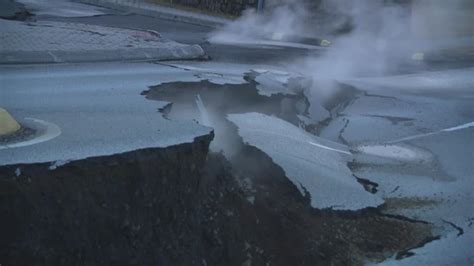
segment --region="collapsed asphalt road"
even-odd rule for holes
[[[362,265],[367,263],[422,265],[444,264],[471,265],[470,247],[473,241],[472,185],[472,69],[467,69],[371,79],[341,80],[341,92],[322,102],[312,84],[297,74],[286,72],[273,64],[295,55],[305,55],[305,50],[261,46],[257,48],[202,44],[216,61],[181,63],[121,63],[73,65],[2,67],[0,106],[7,107],[29,133],[20,138],[4,138],[0,144],[0,206],[1,220],[0,263],[23,265],[120,264],[131,265]],[[124,22],[128,28],[145,23],[179,41],[194,43],[203,41],[208,29],[182,23],[177,35],[168,22],[136,15],[101,15],[84,18],[54,18],[45,12],[36,18],[116,25]]]
[[[435,104],[451,121],[430,117],[430,112],[421,112],[417,107],[438,94],[422,93],[415,96],[389,90],[391,96],[379,91],[343,86],[349,92],[340,94],[330,104],[316,103],[307,90],[312,85],[297,75],[269,68],[249,69],[245,66],[219,63],[197,62],[188,64],[138,63],[50,66],[46,69],[35,67],[2,67],[2,82],[7,88],[1,102],[25,126],[29,117],[53,123],[61,133],[40,143],[28,138],[28,145],[9,145],[0,149],[2,190],[1,197],[2,226],[2,258],[14,264],[69,264],[80,261],[90,264],[105,264],[125,262],[129,264],[204,264],[211,265],[252,263],[252,265],[323,264],[358,264],[383,261],[393,256],[398,263],[419,258],[417,248],[433,250],[446,243],[453,247],[452,254],[463,254],[462,244],[470,240],[469,211],[469,178],[470,156],[459,145],[469,145],[471,109],[463,97],[448,98]],[[426,135],[442,139],[434,144],[376,146],[381,142],[408,137],[419,131],[420,125],[427,132],[452,127],[443,134]],[[316,105],[326,107],[331,117],[312,126],[311,109]],[[371,114],[364,101],[392,105],[385,116]],[[370,135],[357,134],[368,120],[381,128]],[[430,165],[443,166],[432,170],[442,169],[448,172],[438,177],[426,171]],[[310,157],[278,157],[292,152],[295,147],[298,154],[313,153]],[[393,133],[393,127],[404,134],[395,136],[382,134],[382,129]],[[359,135],[378,143],[358,142]],[[452,78],[470,71],[462,71],[449,74]],[[314,186],[307,174],[324,187]],[[141,117],[151,122],[142,128]],[[468,96],[470,89],[458,82]],[[64,104],[75,107],[65,113]],[[404,116],[388,115],[403,110]],[[327,180],[338,180],[335,188]],[[317,137],[313,128],[319,128]],[[454,145],[443,146],[448,141]]]
[[[216,142],[230,161],[235,176],[243,178],[274,175],[275,170],[260,167],[269,155],[273,169],[282,169],[285,175],[293,184],[293,190],[300,190],[299,195],[312,202],[316,198],[316,207],[325,200],[330,200],[334,190],[324,188],[320,182],[314,191],[304,178],[304,172],[309,170],[299,161],[309,161],[324,168],[327,162],[315,160],[310,156],[325,154],[320,150],[312,150],[306,158],[304,146],[297,148],[296,156],[301,157],[292,162],[293,158],[282,156],[292,154],[292,149],[307,138],[298,127],[306,129],[321,136],[347,145],[354,156],[347,164],[355,180],[370,193],[384,199],[385,203],[377,209],[377,214],[392,215],[408,221],[420,220],[430,224],[432,236],[424,239],[416,249],[397,253],[394,261],[386,261],[381,264],[443,264],[454,263],[463,265],[471,261],[469,247],[473,240],[472,229],[472,192],[472,134],[474,115],[472,105],[474,80],[472,67],[452,70],[379,78],[361,79],[341,82],[352,86],[343,85],[335,96],[328,103],[319,103],[328,110],[330,117],[315,125],[311,125],[310,105],[319,104],[310,98],[306,98],[304,90],[296,94],[289,86],[286,93],[269,94],[262,98],[267,93],[256,80],[263,72],[245,75],[248,85],[221,85],[199,82],[160,84],[146,93],[148,98],[173,102],[170,108],[166,110],[166,116],[178,119],[194,118],[198,121],[212,125],[216,130]],[[313,145],[342,154],[349,153],[342,147],[325,140],[309,138],[306,147]],[[329,212],[336,213],[334,209],[349,207],[342,205],[334,205]],[[368,199],[358,198],[357,203],[370,204]],[[248,151],[251,146],[259,148],[257,153]],[[339,170],[333,170],[330,176],[335,179]],[[442,255],[442,249],[448,249],[451,255]],[[344,191],[344,185],[340,183],[336,191]],[[324,177],[324,172],[312,171],[320,177]],[[343,199],[345,193],[340,193],[337,200]],[[376,130],[367,132],[369,124]],[[249,199],[255,200],[255,195],[251,193]],[[351,199],[357,198],[355,193],[351,193]]]
[[[301,193],[288,177],[285,170],[275,163],[269,155],[243,142],[235,126],[225,119],[228,113],[258,112],[276,116],[297,125],[299,121],[298,115],[307,115],[308,102],[302,93],[265,95],[269,92],[257,84],[258,74],[225,74],[192,66],[183,67],[148,64],[125,64],[122,69],[104,71],[100,76],[89,66],[52,67],[46,72],[34,67],[29,69],[9,67],[3,81],[15,90],[3,103],[17,117],[31,116],[30,110],[38,110],[43,101],[62,105],[53,88],[66,85],[74,79],[82,81],[72,90],[64,90],[72,106],[76,106],[74,112],[58,114],[54,104],[35,115],[46,121],[54,122],[63,130],[61,135],[48,141],[19,148],[1,150],[2,166],[0,172],[2,185],[0,210],[2,214],[2,240],[1,256],[6,263],[18,265],[33,264],[43,265],[85,263],[90,265],[107,264],[241,265],[245,263],[254,265],[323,264],[361,264],[367,261],[379,262],[394,255],[401,259],[410,255],[408,251],[433,239],[430,225],[425,222],[383,214],[378,208],[353,211],[318,210],[310,206],[311,195]],[[122,131],[131,120],[122,120],[124,105],[138,117],[150,114],[158,125],[163,123],[187,125],[190,135],[198,133],[191,142],[186,143],[152,127],[137,128],[138,137],[133,137],[133,123],[121,140],[141,148],[129,147],[122,151],[109,149],[125,148],[115,144],[113,138],[106,141],[108,133]],[[202,123],[202,107],[213,114],[208,121],[220,121],[220,125],[215,124],[215,133],[205,132],[192,118]],[[100,113],[107,109],[117,115],[116,120],[126,124],[105,122]],[[151,101],[140,95],[140,84],[160,83],[145,94]],[[111,104],[103,106],[96,115],[90,101],[94,98]],[[36,87],[25,86],[29,79],[36,79]],[[90,125],[95,125],[94,134],[86,134]],[[58,74],[51,78],[43,80],[53,70]],[[29,101],[28,97],[35,97],[38,107]],[[232,142],[228,149],[218,143]],[[168,84],[159,73],[167,73]],[[114,103],[121,103],[120,109],[113,109]],[[238,72],[229,65],[227,72]],[[172,83],[177,79],[189,82]],[[151,142],[141,147],[145,139]],[[218,154],[223,148],[225,156]],[[176,127],[175,134],[182,135]],[[105,82],[97,83],[98,77]],[[72,159],[64,161],[65,155]],[[121,80],[113,79],[118,74]],[[76,139],[76,144],[67,140]]]

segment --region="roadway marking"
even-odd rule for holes
[[[350,152],[346,151],[333,148],[326,146],[316,143],[310,141],[309,144],[328,150],[333,151],[340,153],[346,154],[349,155],[353,155]]]
[[[474,127],[474,122],[470,122],[468,123],[453,127],[440,130],[439,131],[422,134],[420,134],[399,139],[388,142],[386,143],[393,144],[398,143],[400,142],[412,140],[424,137],[426,137],[439,134],[445,132],[451,132],[460,130],[472,127]]]
[[[459,126],[454,127],[441,130],[443,132],[449,132],[463,129],[467,128],[472,127],[474,126],[474,122],[469,122],[471,123],[467,123]]]

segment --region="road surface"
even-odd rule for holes
[[[161,148],[186,143],[215,131],[211,152],[223,152],[230,164],[242,166],[242,156],[257,160],[244,166],[251,169],[253,165],[272,165],[257,172],[265,176],[285,175],[293,192],[284,194],[305,199],[305,210],[325,211],[353,222],[355,217],[390,215],[411,225],[418,224],[429,225],[431,235],[426,242],[401,247],[398,254],[407,254],[406,248],[415,255],[398,258],[397,263],[428,265],[432,262],[472,264],[474,259],[466,248],[473,245],[474,235],[472,228],[474,216],[472,188],[474,184],[473,154],[474,146],[474,78],[473,62],[450,62],[396,70],[388,76],[336,79],[338,93],[329,92],[329,98],[322,98],[320,92],[328,90],[316,75],[309,78],[301,74],[309,71],[288,63],[297,58],[323,55],[327,48],[307,49],[265,43],[226,45],[207,42],[213,28],[82,5],[80,16],[67,5],[52,11],[41,7],[35,19],[42,21],[74,22],[104,26],[157,31],[166,38],[188,44],[200,44],[210,57],[212,61],[166,62],[115,62],[95,64],[15,65],[0,67],[0,106],[4,107],[24,125],[35,130],[32,134],[8,143],[0,143],[0,166],[13,165],[21,176],[21,164],[48,163],[53,171],[74,161],[97,156],[107,156],[149,148]],[[449,247],[456,256],[446,256],[438,251]],[[253,204],[261,195],[249,194],[249,202]],[[379,235],[388,240],[383,231]],[[242,177],[242,185],[248,177]]]

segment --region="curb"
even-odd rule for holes
[[[73,0],[73,1],[92,5],[114,9],[124,11],[170,20],[178,21],[210,27],[216,27],[224,25],[232,20],[215,16],[205,15],[194,12],[176,9],[175,8],[162,6],[158,4],[147,3],[142,1],[132,0]],[[155,6],[157,9],[151,9],[150,6]]]
[[[83,51],[79,50],[75,51],[12,51],[0,52],[0,65],[5,64],[11,64],[64,63],[98,62],[117,61],[145,61],[156,60],[160,61],[183,60],[188,60],[205,59],[206,55],[203,49],[198,45],[186,45],[186,46],[171,48],[143,48],[112,50],[91,50]]]
[[[0,136],[4,136],[7,135],[12,134],[19,130],[21,127],[17,121],[4,109],[0,107]]]

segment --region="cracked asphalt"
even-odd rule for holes
[[[31,117],[54,123],[61,129],[61,135],[42,143],[15,149],[0,149],[0,165],[47,162],[60,167],[62,162],[119,153],[152,147],[166,147],[192,140],[215,130],[216,138],[211,144],[211,150],[224,153],[227,157],[237,156],[242,141],[264,152],[280,167],[303,195],[325,195],[329,202],[319,205],[320,201],[314,201],[312,207],[347,210],[360,209],[367,207],[377,208],[381,213],[429,223],[435,236],[418,247],[410,249],[397,259],[384,261],[382,265],[472,265],[474,240],[473,219],[474,156],[474,63],[467,62],[432,65],[383,77],[340,81],[340,92],[323,101],[310,95],[311,91],[320,89],[308,83],[295,94],[289,78],[299,75],[285,68],[285,62],[297,56],[316,55],[323,52],[295,48],[253,47],[209,44],[206,39],[213,28],[100,9],[103,13],[85,17],[53,16],[49,13],[39,14],[36,19],[44,21],[79,22],[93,25],[155,30],[167,38],[190,44],[199,43],[213,60],[208,62],[70,64],[41,66],[2,66],[0,106],[5,107],[24,124]],[[340,177],[345,198],[339,196],[334,185],[312,180],[313,176]],[[348,152],[351,158],[337,155],[328,148]],[[301,138],[307,137],[317,145],[301,145]],[[354,208],[350,203],[352,195],[357,195],[358,205]],[[290,160],[281,155],[300,154],[300,158]],[[327,155],[328,161],[309,160]],[[210,120],[209,124],[202,119],[205,114]],[[240,115],[230,120],[227,115]],[[278,139],[270,134],[279,133]]]

